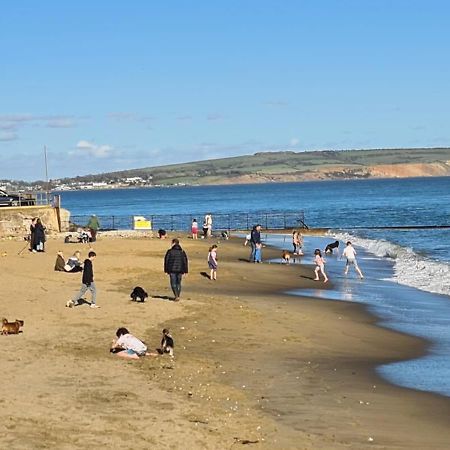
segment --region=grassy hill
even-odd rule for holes
[[[411,149],[388,149],[294,152],[288,151],[258,153],[251,155],[137,169],[81,177],[77,177],[77,181],[107,181],[127,177],[152,177],[152,183],[164,185],[180,184],[220,184],[280,181],[296,181],[318,179],[340,179],[385,177],[440,176],[450,175],[450,148],[413,148]]]

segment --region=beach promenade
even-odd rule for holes
[[[163,258],[171,240],[101,237],[92,245],[96,252],[95,274],[100,310],[81,306],[71,309],[63,306],[79,289],[81,275],[52,271],[57,251],[63,250],[67,259],[78,248],[85,259],[90,245],[62,244],[63,237],[48,240],[45,254],[18,253],[24,241],[0,241],[2,288],[0,314],[9,320],[24,319],[23,334],[1,337],[3,350],[0,425],[4,449],[76,449],[95,448],[156,449],[231,449],[248,443],[248,448],[275,449],[446,449],[450,440],[450,398],[391,386],[375,375],[374,367],[381,363],[418,356],[426,350],[425,341],[377,327],[375,319],[359,305],[289,296],[281,293],[290,289],[314,288],[313,265],[248,264],[248,250],[239,238],[219,242],[218,282],[212,282],[201,273],[207,271],[206,255],[213,240],[194,241],[181,234],[181,244],[190,259],[189,276],[184,280],[181,301],[177,303],[165,298],[171,295],[168,277],[163,274]],[[163,326],[169,328],[175,340],[175,359],[166,356],[127,362],[108,353],[116,329],[123,326],[144,340],[151,350],[158,346]],[[152,296],[143,304],[129,301],[130,291],[139,284]],[[280,257],[280,251],[266,248],[263,258]]]

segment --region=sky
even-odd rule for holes
[[[64,1],[2,0],[0,22],[0,179],[36,180],[45,178],[44,146],[47,146],[49,179],[280,150],[296,151],[373,148],[449,146],[450,64],[450,2],[433,0],[281,0],[135,1],[88,0]]]

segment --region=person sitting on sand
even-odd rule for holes
[[[129,359],[138,359],[144,356],[156,356],[156,354],[147,352],[147,347],[141,340],[129,333],[127,329],[121,326],[116,332],[117,339],[112,341],[112,345],[110,351],[118,356],[122,358]]]
[[[75,251],[75,252],[68,260],[63,269],[67,272],[76,273],[76,272],[80,272],[84,269],[82,269],[82,265],[80,259],[81,254],[80,251]]]
[[[323,275],[325,284],[329,280],[325,272],[324,266],[325,264],[325,260],[322,256],[320,249],[315,249],[314,254],[315,255],[314,262],[316,264],[314,281],[319,281],[319,271]]]
[[[57,253],[57,257],[55,263],[54,270],[57,271],[64,271],[65,261],[64,256],[62,251],[58,251]]]

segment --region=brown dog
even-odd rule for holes
[[[24,326],[24,321],[22,320],[17,320],[14,322],[8,322],[6,318],[2,318],[2,333],[3,335],[14,334],[18,334],[19,332],[20,327]]]
[[[285,250],[282,253],[282,262],[287,263],[285,264],[290,264],[290,262],[291,256],[289,251]]]

